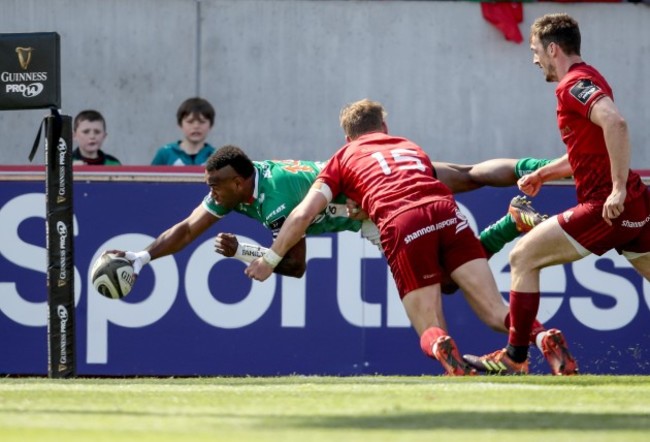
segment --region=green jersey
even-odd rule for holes
[[[258,221],[271,230],[275,237],[291,211],[301,202],[325,164],[324,162],[301,161],[294,160],[278,161],[253,161],[255,169],[255,180],[253,196],[249,202],[238,204],[233,210]],[[340,195],[333,199],[326,209],[316,217],[307,230],[307,234],[316,234],[348,230],[357,231],[361,228],[361,222],[352,220],[346,217],[345,203],[346,199],[345,195]],[[220,205],[208,194],[203,201],[203,207],[215,216],[220,218],[226,215],[230,211]]]

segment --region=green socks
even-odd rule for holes
[[[507,214],[500,219],[487,227],[480,233],[479,238],[486,251],[492,254],[499,252],[506,244],[517,238],[520,234],[512,217],[510,214]]]

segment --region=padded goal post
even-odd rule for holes
[[[41,128],[45,127],[46,195],[47,303],[48,375],[55,379],[76,376],[75,314],[74,283],[72,144],[72,126],[71,117],[59,114],[58,110],[61,106],[60,59],[60,38],[56,32],[0,34],[0,110],[51,109],[51,114],[42,122],[29,157],[31,162],[40,142]]]

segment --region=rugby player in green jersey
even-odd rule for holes
[[[151,260],[178,252],[188,245],[228,213],[234,211],[259,221],[276,235],[287,216],[306,194],[324,164],[320,162],[291,160],[283,161],[251,161],[241,149],[235,146],[222,146],[206,162],[205,176],[210,192],[188,217],[166,230],[144,250],[137,252],[124,252],[126,257],[132,261],[136,275]],[[433,163],[437,178],[444,183],[455,193],[469,191],[486,185],[500,187],[514,185],[521,176],[546,164],[550,160],[529,159],[520,160],[510,159],[495,159],[472,165],[461,165],[449,163]],[[507,215],[481,232],[480,239],[489,254],[494,254],[508,242],[544,219],[535,212],[526,200],[514,200]],[[362,230],[363,237],[378,241],[378,232],[372,223],[348,218],[345,206],[346,198],[341,194],[308,228],[307,235],[348,230],[353,231]],[[217,252],[249,262],[266,252],[264,247],[238,243],[234,235],[222,233],[217,236],[215,247]],[[306,266],[306,245],[304,237],[284,258],[274,271],[281,275],[300,277],[304,274]]]

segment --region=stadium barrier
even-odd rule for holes
[[[131,294],[119,302],[96,294],[89,279],[92,263],[106,249],[141,250],[165,229],[187,216],[208,192],[201,168],[73,167],[75,203],[73,219],[77,357],[77,374],[87,376],[173,376],[322,374],[327,375],[388,374],[442,374],[442,368],[422,355],[416,334],[409,326],[385,262],[376,249],[353,232],[308,237],[308,270],[302,279],[273,276],[264,283],[249,280],[243,275],[244,263],[223,257],[213,252],[213,239],[218,231],[234,232],[245,242],[270,245],[271,233],[248,218],[232,213],[181,252],[145,266]],[[650,339],[647,324],[650,319],[650,285],[639,277],[626,260],[611,252],[601,257],[592,256],[571,264],[543,270],[540,321],[562,329],[578,359],[582,373],[650,374]],[[15,166],[0,168],[0,333],[4,337],[0,373],[10,375],[47,374],[47,281],[45,229],[44,168]],[[463,353],[482,353],[502,347],[507,338],[490,330],[476,318],[459,292],[443,299],[449,327]],[[476,232],[505,214],[516,188],[485,188],[458,196],[458,200]],[[567,182],[546,186],[533,203],[541,211],[554,214],[574,203],[574,188]],[[512,243],[489,261],[499,288],[507,299],[509,283],[508,256]],[[538,351],[531,349],[533,373],[549,373]]]

